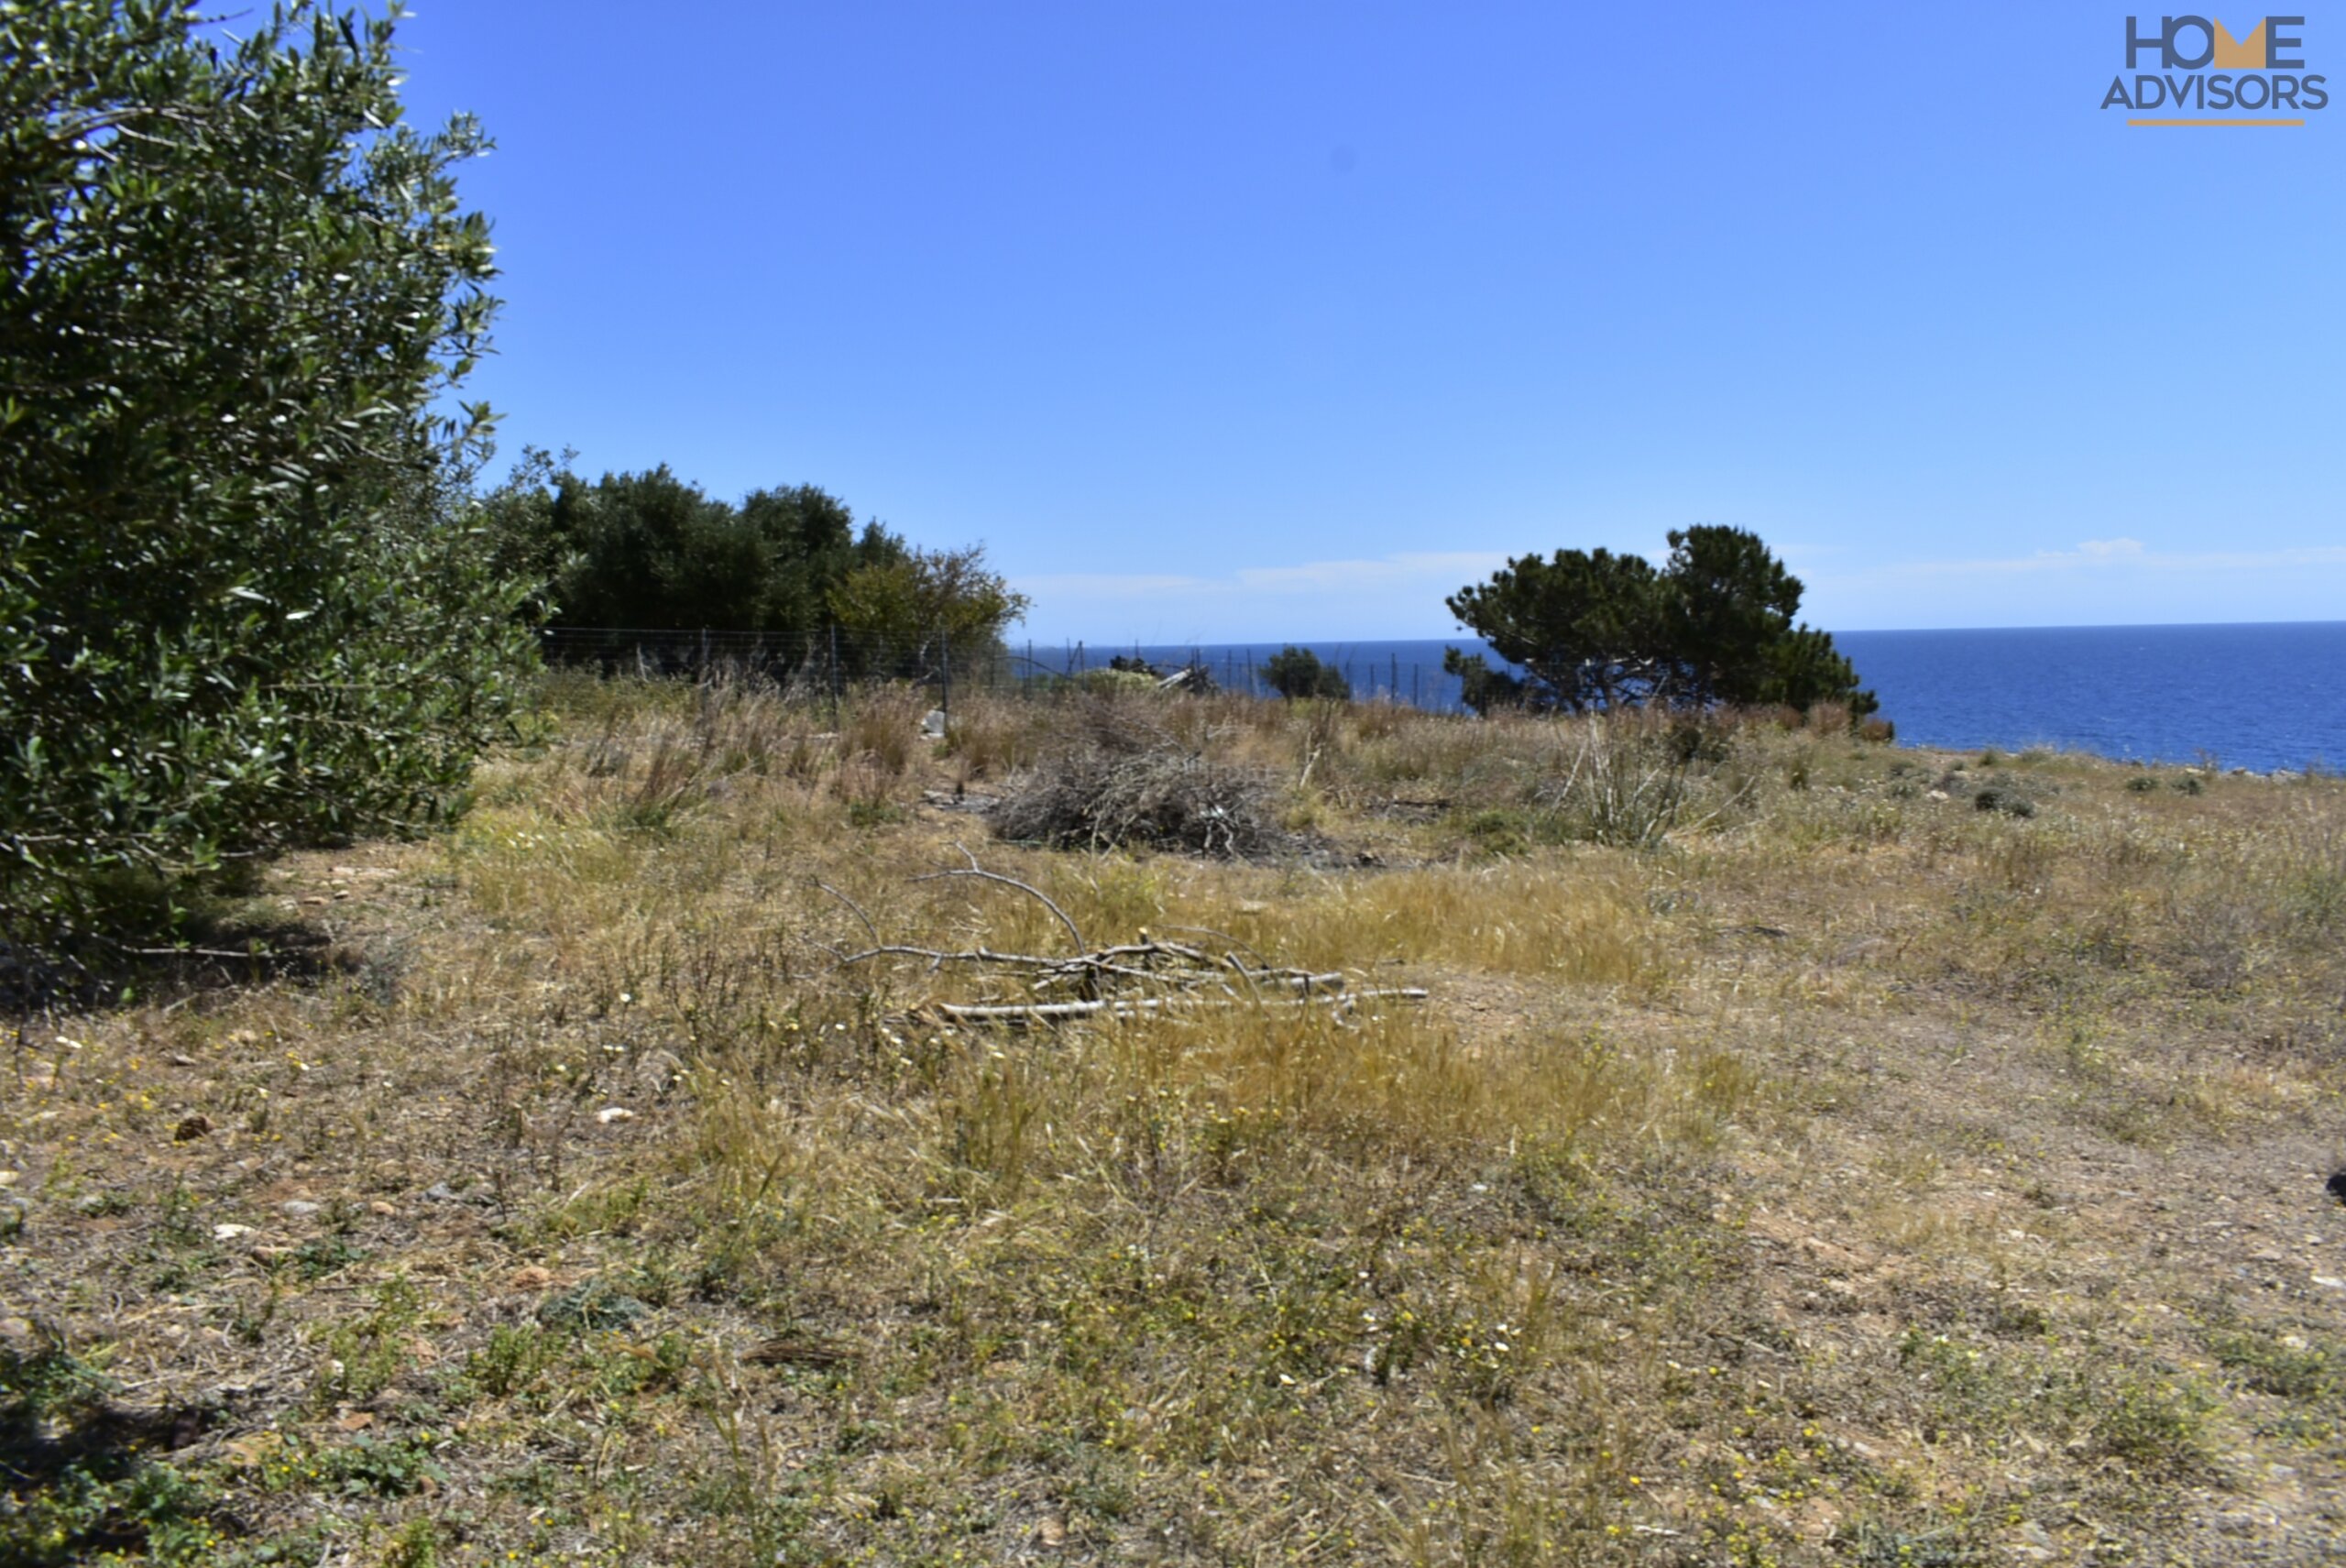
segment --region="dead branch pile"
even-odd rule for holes
[[[1003,798],[988,815],[992,830],[1003,839],[1064,849],[1138,846],[1239,858],[1275,851],[1282,843],[1268,779],[1255,771],[1212,762],[1166,737],[1105,721],[1094,724],[1080,741],[1013,780]]]
[[[861,909],[831,888],[817,885],[848,905],[872,937],[872,946],[838,957],[842,969],[890,958],[922,959],[932,975],[950,965],[975,970],[986,977],[984,994],[973,1002],[932,1003],[917,1010],[954,1023],[1018,1027],[1098,1017],[1123,1019],[1249,1006],[1281,1009],[1325,1007],[1344,1014],[1366,1000],[1423,1001],[1428,992],[1415,988],[1353,989],[1344,973],[1273,965],[1235,937],[1202,928],[1177,927],[1198,941],[1175,940],[1143,930],[1135,942],[1089,948],[1076,924],[1056,902],[1027,883],[983,868],[963,849],[970,866],[940,872],[916,881],[969,878],[1007,886],[1036,899],[1065,927],[1078,951],[1068,957],[883,942]]]
[[[1412,988],[1352,989],[1343,973],[1254,965],[1234,951],[1213,953],[1207,947],[1148,937],[1064,958],[1003,952],[981,948],[954,951],[904,944],[882,945],[842,957],[841,964],[857,964],[889,956],[923,959],[933,971],[948,965],[974,967],[992,981],[988,994],[976,1002],[931,1003],[924,1010],[950,1022],[1014,1027],[1095,1017],[1122,1019],[1247,1006],[1284,1009],[1323,1007],[1344,1013],[1367,1000],[1423,1001],[1426,992]]]

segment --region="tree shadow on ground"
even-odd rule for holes
[[[8,1503],[0,1512],[0,1561],[35,1564],[82,1562],[103,1554],[142,1551],[159,1530],[202,1519],[212,1498],[159,1458],[196,1442],[214,1425],[219,1412],[198,1408],[138,1409],[115,1403],[113,1382],[83,1363],[52,1337],[28,1350],[0,1350],[0,1487]]]
[[[385,1000],[396,984],[399,966],[389,954],[372,950],[313,925],[236,900],[171,909],[161,918],[136,918],[147,910],[54,943],[13,942],[0,937],[0,1019],[191,998],[203,993],[258,988],[282,981],[312,986],[336,980],[354,981]]]

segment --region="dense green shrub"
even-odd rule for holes
[[[688,630],[707,628],[765,633],[784,645],[811,641],[830,624],[827,596],[856,569],[904,559],[905,543],[873,521],[860,528],[848,505],[812,485],[755,491],[737,504],[709,496],[663,466],[647,472],[609,474],[591,483],[567,472],[552,477],[543,505],[544,558],[557,626]]]
[[[981,668],[1000,654],[1002,632],[1024,617],[1029,600],[985,565],[982,545],[947,550],[912,548],[855,565],[825,596],[828,611],[855,644],[885,660],[876,673],[914,675],[950,667],[957,671]]]
[[[985,565],[983,547],[933,551],[914,546],[875,521],[859,521],[846,503],[812,484],[756,490],[736,504],[713,497],[663,466],[646,472],[608,474],[590,483],[534,450],[485,504],[504,556],[548,585],[543,612],[562,653],[585,658],[630,649],[643,633],[716,631],[754,634],[762,663],[783,671],[836,652],[847,674],[934,675],[949,657],[957,669],[998,650],[1002,632],[1023,615],[1027,601]]]
[[[1353,695],[1348,682],[1339,668],[1323,663],[1310,651],[1288,645],[1265,662],[1262,671],[1266,683],[1281,696],[1291,699],[1320,698],[1348,702]]]
[[[484,448],[486,407],[435,413],[483,349],[493,270],[487,222],[459,209],[450,170],[487,146],[467,118],[427,136],[400,124],[390,26],[300,0],[241,24],[242,42],[222,41],[185,0],[50,0],[0,7],[0,230],[7,282],[0,297],[0,938],[39,944],[87,925],[93,886],[120,872],[154,879],[301,840],[431,819],[466,777],[477,746],[504,719],[527,634],[513,613],[523,591],[496,569],[485,532],[469,521],[469,466]]]

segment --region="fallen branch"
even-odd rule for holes
[[[926,959],[932,973],[948,962],[1044,970],[1032,983],[1036,990],[1072,983],[1089,984],[1109,975],[1193,991],[1211,984],[1227,994],[1235,994],[1222,978],[1227,971],[1255,990],[1264,986],[1305,991],[1342,991],[1348,981],[1340,971],[1313,971],[1302,969],[1251,969],[1230,954],[1217,960],[1182,944],[1151,942],[1123,945],[1069,958],[1002,952],[983,948],[953,950],[885,942],[837,959],[839,968],[887,956]],[[1168,970],[1146,967],[1121,960],[1160,957],[1178,959],[1186,967]]]
[[[1012,877],[982,868],[974,855],[957,841],[954,846],[971,862],[967,869],[950,869],[911,880],[916,883],[955,878],[975,878],[1005,885],[1025,893],[1039,902],[1054,915],[1068,930],[1079,951],[1087,946],[1077,926],[1058,905],[1031,884]]]
[[[1375,1000],[1394,1000],[1416,1003],[1426,1000],[1429,992],[1420,988],[1387,988],[1361,992],[1334,992],[1277,999],[1183,996],[1135,999],[1112,999],[1047,1003],[933,1004],[933,1011],[948,1021],[1015,1027],[1101,1016],[1123,1020],[1153,1014],[1229,1010],[1243,1006],[1290,1009],[1327,1006],[1340,1012],[1349,1011],[1359,1003]]]
[[[973,878],[1001,883],[1026,894],[1048,909],[1075,938],[1080,950],[1070,957],[998,951],[982,945],[959,949],[883,940],[861,909],[834,889],[817,883],[862,920],[873,944],[861,950],[835,956],[839,969],[886,958],[924,959],[931,975],[950,964],[992,970],[997,985],[970,1002],[933,1003],[921,1011],[948,1021],[1021,1026],[1091,1017],[1130,1018],[1157,1014],[1253,1006],[1293,1008],[1324,1005],[1342,1012],[1367,1000],[1424,1001],[1428,992],[1413,988],[1353,992],[1343,971],[1271,966],[1255,948],[1225,933],[1204,927],[1167,927],[1229,941],[1233,948],[1217,953],[1143,929],[1137,940],[1084,951],[1079,927],[1051,898],[1025,882],[984,869],[963,845],[955,845],[971,863],[915,879]]]
[[[1158,927],[1154,929],[1178,931],[1197,935],[1210,936],[1244,950],[1258,959],[1264,958],[1260,951],[1242,939],[1215,928],[1178,925]],[[1147,936],[1147,930],[1144,929],[1143,935]]]
[[[1161,971],[1117,962],[1119,957],[1174,949],[1149,947],[1113,948],[1067,958],[1001,952],[983,948],[956,950],[939,949],[915,945],[884,943],[838,958],[839,967],[888,956],[928,959],[932,971],[947,963],[964,963],[1040,969],[1058,976],[1114,974],[1152,981],[1172,978]]]
[[[874,943],[880,943],[882,939],[875,925],[860,905],[844,894],[819,881],[815,881],[812,885],[838,901],[855,916]]]

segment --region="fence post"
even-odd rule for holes
[[[839,663],[837,622],[832,622],[828,630],[828,657],[831,696],[831,715],[832,728],[836,731],[839,725],[841,689],[841,674]]]
[[[949,719],[951,685],[951,658],[949,630],[940,630],[941,677],[939,708]]]

